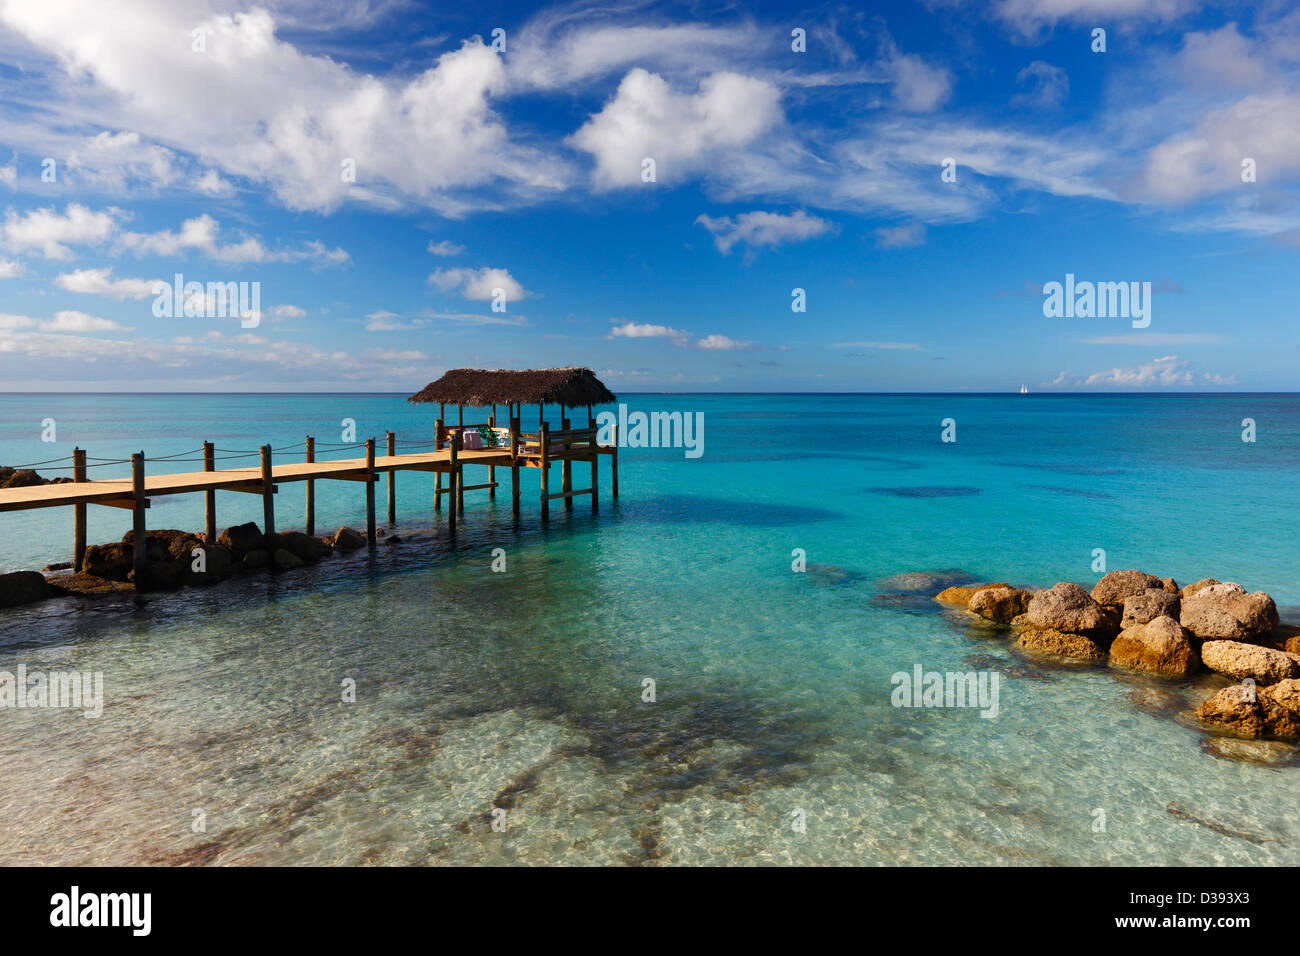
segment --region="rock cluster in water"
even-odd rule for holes
[[[1300,636],[1280,632],[1276,604],[1266,592],[1249,593],[1237,583],[1205,579],[1180,589],[1175,581],[1132,569],[1107,573],[1090,591],[1066,581],[1039,592],[1016,588],[1005,583],[948,587],[933,598],[943,604],[957,606],[1017,632],[1019,645],[1027,651],[1107,664],[1113,668],[1164,678],[1187,678],[1204,668],[1241,682],[1221,690],[1195,710],[1200,721],[1243,736],[1300,739]]]
[[[337,553],[357,550],[367,545],[366,535],[344,526],[331,536],[319,537],[288,530],[267,537],[254,522],[225,528],[212,543],[205,534],[172,529],[147,531],[145,580],[137,580],[134,568],[134,531],[127,532],[122,541],[87,547],[82,573],[41,573],[27,570],[0,575],[0,609],[69,594],[92,596],[132,593],[138,590],[171,590],[188,585],[201,586],[214,584],[240,573],[256,571],[285,571],[311,564]],[[67,564],[48,567],[47,572],[71,567]],[[401,540],[394,535],[385,539],[393,544]],[[376,538],[385,533],[379,528]]]

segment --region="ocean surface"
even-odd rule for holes
[[[1293,522],[1300,491],[1300,396],[630,395],[630,408],[704,413],[704,455],[691,460],[681,448],[624,448],[617,503],[602,460],[600,512],[553,503],[549,527],[538,522],[537,471],[524,471],[523,516],[512,521],[509,493],[470,492],[457,538],[432,511],[432,476],[399,474],[395,533],[403,540],[293,571],[137,599],[62,599],[0,612],[0,669],[102,671],[105,709],[98,720],[70,710],[0,709],[0,863],[170,864],[1300,864],[1300,770],[1288,745],[1245,743],[1205,733],[1186,714],[1227,679],[1160,682],[1023,657],[1006,635],[928,600],[940,582],[970,578],[1033,586],[1096,581],[1095,548],[1111,569],[1138,568],[1185,583],[1211,576],[1272,593],[1287,621],[1300,606],[1300,555]],[[342,439],[342,419],[355,419],[356,435],[428,440],[437,411],[393,395],[0,395],[0,465],[60,458],[80,444],[96,459],[175,456],[151,471],[195,470],[184,458],[208,439],[226,454]],[[893,707],[893,673],[998,672],[999,713],[987,720],[974,709]],[[11,570],[71,559],[72,511],[0,513],[0,569]],[[318,482],[318,531],[365,526],[362,484]],[[149,527],[202,529],[202,496],[154,500]],[[258,496],[218,492],[219,527],[261,518]],[[90,541],[118,540],[131,525],[129,511],[91,509]],[[303,485],[285,484],[277,497],[278,528],[302,527]],[[1255,419],[1258,441],[1242,442],[1242,419]],[[55,420],[57,443],[41,442],[42,420]],[[941,442],[943,420],[955,421],[956,442]],[[806,553],[807,572],[792,571],[796,548]],[[505,552],[506,571],[492,572],[495,548]],[[127,474],[109,463],[92,477]]]

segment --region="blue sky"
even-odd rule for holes
[[[1297,388],[1300,214],[1300,6],[1168,0],[942,0],[850,6],[599,4],[442,6],[402,0],[133,0],[0,0],[0,374],[6,390],[414,390],[449,367],[592,366],[615,391],[848,391],[1289,390]],[[1151,282],[1151,325],[1135,330],[1127,318],[1045,318],[1041,287],[1070,273],[1089,282]],[[180,273],[189,281],[259,283],[257,325],[231,318],[154,316],[154,282]],[[805,290],[806,312],[791,312],[793,289]],[[955,160],[956,182],[941,179],[944,160]],[[805,32],[806,53],[792,50],[793,30]],[[1093,52],[1095,28],[1105,29],[1105,52]]]

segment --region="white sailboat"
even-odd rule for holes
[[[1027,385],[1023,384],[1021,385],[1019,394],[1029,394],[1029,389],[1028,391]]]

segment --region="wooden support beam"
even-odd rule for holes
[[[217,539],[216,524],[216,495],[215,490],[205,491],[205,539],[209,545],[215,544]],[[203,442],[204,472],[210,472],[215,470],[215,453],[214,442]]]
[[[572,488],[572,465],[567,455],[569,445],[566,440],[565,447],[565,457],[563,461],[561,470],[562,476],[562,492],[570,492]],[[570,420],[564,412],[562,405],[561,410],[562,414],[561,421],[562,430],[569,431],[571,426]],[[566,510],[573,510],[572,497],[565,497],[565,504]]]
[[[74,571],[78,573],[84,571],[85,554],[87,545],[86,535],[87,510],[85,503],[74,505]],[[74,482],[79,483],[86,483],[86,454],[84,449],[74,448],[73,458]]]
[[[315,536],[315,483],[313,479],[305,481],[306,489],[305,515],[306,533],[310,536]],[[309,463],[315,463],[315,445],[313,436],[306,436],[306,442],[305,461]]]
[[[90,504],[100,505],[125,510],[130,510],[134,511],[137,507],[137,503],[133,495],[124,497],[105,499],[92,502]],[[143,509],[148,510],[151,506],[150,500],[146,498],[143,504]]]
[[[261,478],[263,499],[264,537],[269,541],[275,534],[274,496],[275,490],[272,474],[272,448],[270,444],[266,444],[261,447]]]
[[[142,451],[132,455],[133,540],[133,563],[134,579],[137,589],[143,588],[147,583],[146,579],[148,574],[146,553],[145,488],[144,455]]]
[[[582,489],[578,490],[565,491],[548,495],[548,499],[558,499],[562,498],[568,500],[583,495],[592,494],[592,489]]]
[[[454,493],[458,484],[459,470],[458,458],[461,438],[458,432],[452,435],[450,441],[450,473],[449,477],[450,485],[449,491]],[[451,535],[456,534],[457,510],[454,500],[448,507],[448,530]]]
[[[617,499],[619,495],[618,462],[618,425],[614,423],[612,432],[614,441],[611,454],[612,482],[612,498]]]
[[[375,459],[375,442],[374,438],[368,438],[365,444],[367,476],[366,493],[367,531],[368,547],[373,550],[376,545],[375,493],[373,481],[370,480]]]
[[[592,512],[598,511],[598,471],[599,456],[595,437],[592,441],[591,468],[591,478]],[[587,424],[589,428],[594,427],[592,412],[592,406],[587,405]]]
[[[519,419],[512,417],[510,421],[511,486],[512,504],[512,513],[516,518],[520,513],[520,495],[518,449],[520,426]]]
[[[489,500],[495,499],[495,489],[496,485],[495,472],[495,466],[489,465],[489,483],[490,487],[489,494]],[[493,429],[494,441],[495,443],[496,409],[495,402],[491,407],[491,414],[489,420],[489,426]]]
[[[454,439],[457,452],[457,463],[453,470],[453,478],[456,490],[454,506],[458,516],[464,514],[464,487],[463,466],[460,462],[460,453],[463,449],[463,430],[458,430]]]
[[[540,429],[540,466],[541,470],[540,479],[541,511],[542,521],[549,520],[549,481],[548,477],[549,469],[549,428],[543,419]]]
[[[435,472],[435,487],[434,512],[441,510],[441,500],[442,478],[440,472]],[[441,444],[443,437],[443,419],[439,418],[435,424],[435,451],[440,450]]]
[[[390,530],[396,523],[395,469],[389,469],[387,476],[387,490],[388,522]],[[387,455],[393,458],[396,454],[395,432],[389,431],[386,436]]]

